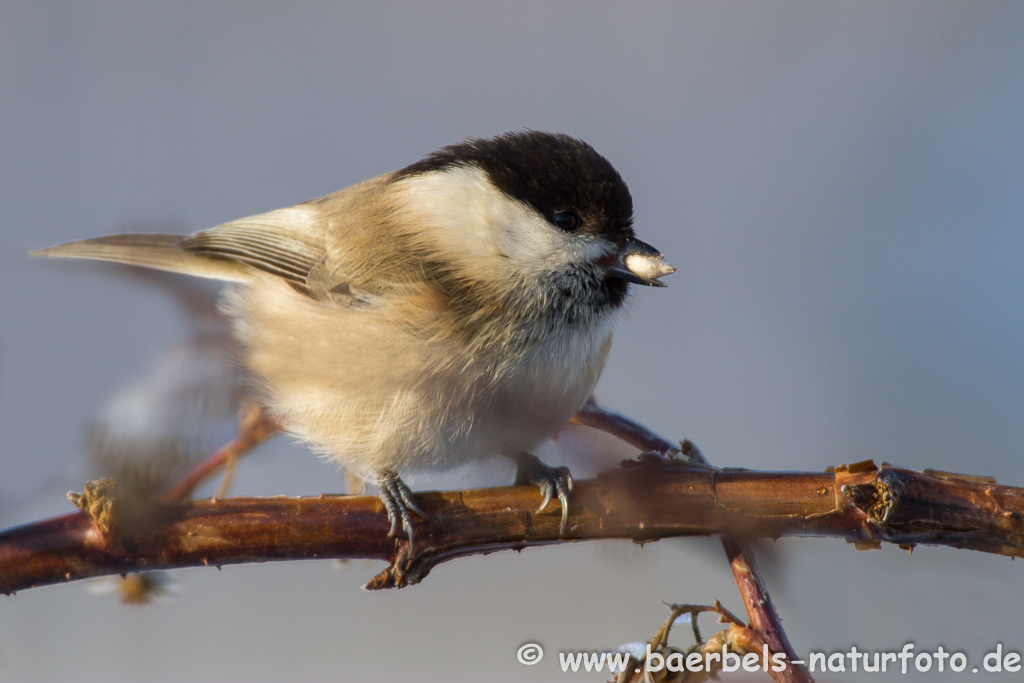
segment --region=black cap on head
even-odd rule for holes
[[[495,186],[510,197],[526,202],[553,224],[564,229],[598,235],[618,244],[632,236],[632,198],[626,185],[612,165],[585,142],[566,135],[528,130],[508,133],[491,138],[474,138],[442,148],[397,173],[396,179],[460,166],[473,165],[484,171]],[[579,216],[574,222],[572,212]]]

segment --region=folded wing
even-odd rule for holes
[[[201,277],[232,281],[247,281],[257,270],[277,276],[300,288],[306,288],[311,271],[326,257],[321,231],[315,229],[318,218],[315,210],[301,206],[283,209],[224,224],[189,236],[170,234],[127,234],[107,236],[64,244],[34,252],[35,256],[111,261]]]

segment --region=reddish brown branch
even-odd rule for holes
[[[249,452],[257,446],[277,433],[281,428],[280,422],[266,413],[261,406],[253,404],[244,408],[240,418],[238,434],[233,440],[186,472],[175,485],[161,496],[161,500],[168,501],[178,500],[188,497],[198,485],[221,469],[226,469],[225,477],[216,497],[225,496],[237,459]]]
[[[790,664],[780,671],[770,670],[770,676],[778,683],[813,683],[813,678],[804,664],[792,664],[799,659],[782,626],[781,621],[757,567],[755,556],[750,543],[744,540],[726,536],[721,541],[752,628],[759,634],[772,653],[783,653]],[[706,459],[698,448],[688,440],[682,444],[682,452],[692,462],[708,464]]]
[[[590,427],[611,434],[635,447],[642,452],[657,452],[663,454],[679,450],[680,446],[660,436],[641,424],[626,416],[598,405],[592,397],[570,420],[570,424]]]
[[[735,580],[746,609],[750,625],[760,636],[772,653],[784,653],[789,664],[781,671],[769,671],[774,681],[784,681],[813,682],[813,680],[805,665],[791,663],[799,660],[783,628],[770,596],[765,587],[749,543],[726,537],[722,541]]]
[[[795,651],[787,637],[756,564],[754,555],[749,543],[739,539],[724,537],[722,543],[752,627],[759,633],[773,653],[784,653],[788,662],[798,661]],[[601,407],[592,399],[572,418],[572,423],[592,427],[612,434],[642,450],[666,453],[675,449],[673,444],[632,419]],[[814,680],[804,665],[788,665],[784,671],[771,671],[772,678],[779,683],[809,683]],[[689,462],[710,466],[706,458],[692,442],[687,441],[680,444],[680,452]]]
[[[407,556],[407,543],[385,536],[389,527],[382,506],[374,496],[342,496],[166,502],[141,508],[107,484],[94,487],[76,501],[85,511],[0,532],[0,593],[93,576],[168,568],[290,559],[335,558],[373,558],[393,564],[371,583],[375,589],[419,582],[438,563],[462,556],[575,540],[626,538],[645,542],[672,536],[723,534],[737,537],[840,536],[868,548],[886,542],[905,546],[924,543],[1018,556],[1024,556],[1024,489],[942,474],[863,465],[820,474],[714,470],[677,461],[650,457],[576,484],[567,533],[560,538],[558,511],[534,514],[538,496],[535,486],[418,493],[416,498],[432,518],[417,525],[416,555]]]

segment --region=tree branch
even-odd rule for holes
[[[721,541],[751,625],[773,653],[784,653],[788,662],[800,661],[785,632],[756,564],[753,550],[747,541],[726,536]],[[603,408],[591,398],[572,419],[573,423],[592,427],[611,433],[643,450],[667,453],[675,449],[670,442],[628,417]],[[814,680],[804,665],[791,664],[782,671],[772,671],[771,676],[778,683],[810,683]],[[709,462],[697,446],[688,440],[681,444],[680,452],[689,462],[709,466]]]
[[[368,496],[322,496],[314,498],[241,498],[212,501],[134,502],[108,479],[92,485],[74,500],[83,511],[0,532],[0,593],[94,576],[181,567],[314,558],[367,558],[388,561],[391,566],[369,582],[370,589],[417,584],[437,564],[457,557],[571,541],[615,538],[646,542],[668,537],[720,534],[736,537],[838,536],[867,549],[886,542],[908,547],[918,544],[942,545],[1016,556],[1024,556],[1024,490],[972,478],[862,463],[825,473],[780,473],[714,469],[650,455],[576,484],[566,535],[559,536],[559,512],[534,513],[538,496],[535,486],[417,493],[417,500],[432,518],[417,524],[417,553],[409,557],[407,541],[387,538],[389,524],[379,499]]]

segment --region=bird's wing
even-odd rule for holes
[[[408,249],[391,231],[381,232],[377,196],[390,179],[388,174],[309,202],[229,222],[191,235],[145,234],[116,235],[75,242],[37,251],[33,255],[113,261],[202,277],[231,281],[248,281],[260,273],[271,274],[287,282],[296,290],[312,298],[347,306],[376,302],[406,271],[396,266],[409,258]]]
[[[196,276],[231,281],[245,281],[251,278],[254,270],[273,274],[299,287],[305,287],[310,272],[324,258],[323,231],[316,229],[322,218],[316,208],[300,205],[227,223],[189,236],[170,234],[121,234],[73,242],[33,252],[33,256],[99,260],[123,263]]]
[[[199,232],[183,240],[179,246],[184,251],[211,259],[224,259],[247,265],[258,270],[278,276],[294,285],[306,288],[310,273],[325,258],[326,252],[323,241],[322,215],[312,207],[299,205],[223,224],[209,230]]]
[[[58,258],[97,260],[128,264],[201,277],[231,281],[246,281],[250,274],[249,269],[237,263],[221,259],[210,259],[182,249],[181,244],[188,236],[171,234],[120,234],[73,242],[35,251],[30,255]]]

